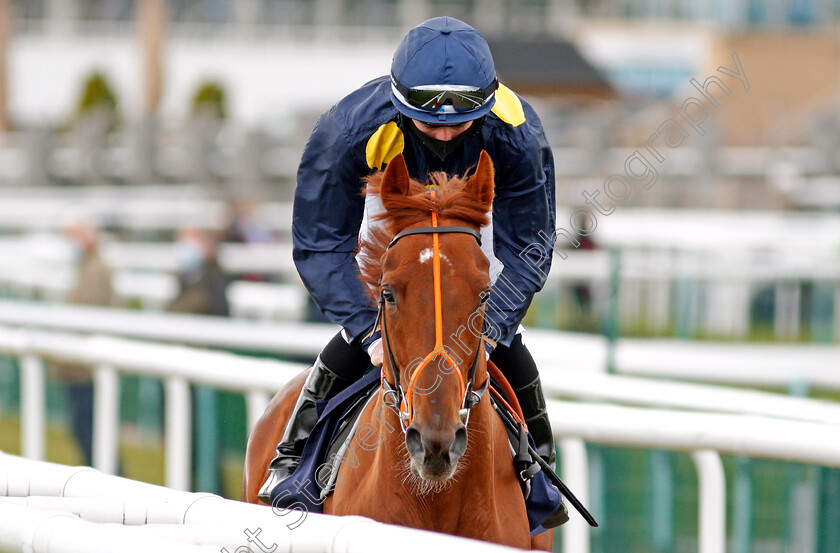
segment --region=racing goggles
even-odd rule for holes
[[[392,86],[398,99],[410,107],[431,113],[459,113],[468,112],[480,108],[491,100],[495,91],[499,87],[497,78],[486,88],[482,88],[460,85],[426,85],[409,88],[402,85],[392,76]]]

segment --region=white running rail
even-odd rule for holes
[[[180,343],[229,349],[314,358],[338,330],[338,326],[257,322],[191,315],[165,314],[69,305],[51,305],[30,301],[13,301],[0,299],[0,325],[89,334],[94,333],[172,343]],[[679,340],[619,339],[615,353],[616,372],[628,375],[651,376],[713,383],[768,387],[784,387],[802,380],[813,388],[840,391],[840,346],[805,344],[744,344],[683,341]],[[601,336],[529,329],[524,338],[541,371],[546,374],[557,368],[595,372],[604,371],[607,354],[606,340]]]
[[[183,492],[112,476],[87,468],[69,467],[19,458],[0,452],[0,551],[18,553],[109,553],[117,550],[128,553],[173,552],[223,553],[255,550],[293,553],[391,553],[395,543],[409,553],[430,551],[461,551],[479,553],[513,553],[520,550],[452,536],[379,523],[363,517],[339,517],[259,506],[223,499],[215,495]]]
[[[585,442],[602,444],[690,451],[699,473],[701,553],[722,552],[725,535],[725,493],[719,452],[840,467],[840,441],[830,438],[840,433],[840,406],[831,403],[758,392],[572,371],[552,371],[550,366],[544,371],[545,387],[551,396],[641,405],[647,408],[552,400],[548,403],[553,427],[560,441],[564,479],[586,502],[587,464]],[[25,457],[43,459],[45,426],[44,385],[44,359],[57,359],[87,364],[95,369],[94,466],[107,473],[116,472],[119,411],[117,374],[142,374],[164,380],[166,397],[166,485],[185,491],[190,483],[190,446],[191,440],[189,383],[245,393],[247,400],[249,425],[260,415],[272,394],[304,366],[178,346],[146,343],[104,336],[81,336],[51,331],[15,329],[0,326],[0,354],[21,359],[23,450]],[[582,520],[575,518],[563,528],[566,551],[588,552],[589,529]]]
[[[60,360],[83,364],[94,369],[94,466],[108,473],[116,473],[118,448],[119,392],[117,374],[137,374],[159,378],[164,382],[166,434],[166,482],[169,487],[186,491],[190,482],[190,447],[191,441],[189,384],[198,384],[245,393],[249,424],[253,424],[262,412],[273,394],[302,369],[302,365],[245,357],[178,346],[145,343],[103,336],[88,337],[31,330],[17,330],[0,327],[0,353],[21,359],[22,453],[28,458],[43,459],[46,421],[44,394],[45,360]]]

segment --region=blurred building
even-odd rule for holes
[[[572,42],[551,36],[524,37],[510,36],[500,36],[489,41],[499,79],[522,95],[530,96],[575,98],[581,101],[594,100],[617,100],[617,92],[607,79],[586,59]]]
[[[814,0],[709,0],[689,2],[685,0],[463,0],[447,2],[436,0],[197,0],[165,0],[174,41],[198,38],[235,49],[258,39],[264,45],[290,38],[299,43],[359,43],[380,44],[384,54],[408,29],[429,16],[450,15],[469,21],[488,37],[516,41],[510,45],[513,56],[519,42],[560,38],[578,49],[624,94],[666,96],[676,93],[689,78],[723,63],[720,52],[732,47],[749,48],[754,66],[763,66],[767,60],[754,58],[763,50],[776,61],[780,54],[807,61],[807,65],[830,80],[823,70],[837,50],[829,27],[840,12],[840,4]],[[131,36],[134,16],[138,4],[136,0],[16,0],[18,34],[46,38],[64,36]],[[501,58],[506,54],[504,41],[496,45]],[[557,59],[546,51],[541,58],[549,63]],[[775,69],[794,70],[798,68],[774,65]],[[358,67],[371,63],[369,58],[361,60]]]
[[[663,185],[629,199],[627,205],[776,208],[840,206],[840,184],[835,182],[840,113],[837,102],[840,43],[833,32],[840,4],[814,0],[621,0],[159,0],[168,20],[158,43],[160,67],[148,69],[149,34],[138,31],[138,0],[14,0],[15,15],[7,57],[6,102],[11,126],[30,133],[6,139],[0,181],[81,183],[93,179],[108,182],[169,181],[262,186],[272,182],[267,198],[288,199],[299,153],[319,112],[364,82],[387,72],[394,48],[406,30],[432,15],[451,15],[469,21],[489,37],[504,81],[537,102],[565,182],[563,204],[579,203],[584,179],[606,177],[693,97],[706,109],[701,132],[689,131],[661,168]],[[96,133],[74,131],[76,137],[44,130],[69,127],[83,79],[99,70],[110,80],[119,100],[120,125],[94,148],[77,143]],[[227,120],[216,122],[192,116],[191,99],[206,82],[218,83],[225,91]],[[696,88],[716,75],[729,91],[714,88],[714,101]],[[744,72],[744,82],[728,78],[719,69],[736,70],[735,53]],[[159,78],[160,102],[149,102],[149,79]],[[44,154],[53,158],[47,165],[30,161]],[[87,152],[79,164],[72,151]]]

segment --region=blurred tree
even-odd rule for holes
[[[114,89],[102,71],[96,70],[89,74],[84,81],[76,109],[75,116],[64,130],[69,132],[69,138],[76,153],[76,164],[60,171],[59,179],[66,182],[93,183],[98,181],[103,177],[104,161],[103,154],[106,148],[109,136],[119,123],[119,117],[117,112],[118,102]]]
[[[219,119],[226,119],[226,93],[221,83],[214,81],[206,81],[201,83],[193,97],[192,102],[192,112],[193,117],[205,114],[210,114]]]
[[[115,120],[117,112],[118,102],[116,95],[111,85],[102,71],[94,71],[86,80],[82,90],[77,109],[77,119],[81,119],[95,112],[105,112]]]

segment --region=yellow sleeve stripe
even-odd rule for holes
[[[366,143],[366,160],[370,168],[379,170],[404,149],[404,137],[402,132],[393,121],[379,127]]]
[[[504,85],[500,83],[498,88],[495,93],[496,101],[491,111],[503,121],[515,127],[520,125],[525,122],[525,114],[520,99],[508,88]]]

